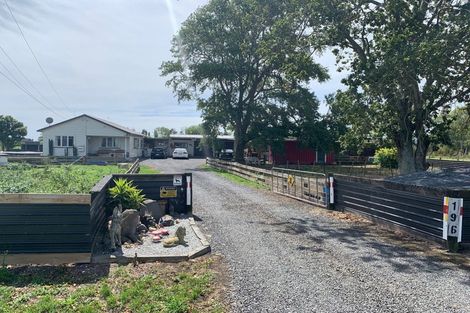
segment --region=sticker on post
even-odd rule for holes
[[[182,186],[183,182],[183,180],[182,175],[174,175],[173,180],[173,185],[176,186]]]
[[[292,187],[295,183],[295,177],[293,175],[289,175],[287,180],[289,185],[290,186]]]
[[[160,187],[160,198],[176,198],[177,196],[177,188],[175,187]]]

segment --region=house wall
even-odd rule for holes
[[[102,147],[102,139],[107,137],[101,136],[97,137],[88,137],[88,154],[96,154]],[[116,147],[113,148],[120,149],[125,149],[125,137],[115,137]]]
[[[143,138],[141,137],[135,136],[131,136],[127,138],[128,143],[128,147],[129,157],[132,158],[137,158],[142,157],[143,143]],[[137,140],[137,145],[135,145],[135,140]]]
[[[269,149],[269,161],[276,164],[286,164],[288,161],[290,164],[294,164],[309,165],[319,163],[331,164],[334,163],[334,153],[331,152],[326,154],[322,152],[318,153],[315,149],[306,147],[301,147],[298,141],[293,140],[289,140],[284,142],[284,152],[275,152]]]
[[[49,154],[49,140],[52,139],[55,147],[55,136],[74,136],[74,146],[77,148],[78,156],[85,156],[87,152],[87,136],[112,137],[124,137],[127,135],[125,132],[97,121],[86,116],[83,116],[52,127],[42,130],[43,138],[43,155],[48,156]],[[60,156],[60,148],[55,148],[54,155]],[[130,157],[133,157],[138,154],[137,151],[130,151]],[[101,146],[101,141],[97,144]],[[92,146],[96,148],[96,145]]]

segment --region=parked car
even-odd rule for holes
[[[222,160],[232,160],[233,158],[233,150],[231,149],[222,149],[220,153],[219,154],[219,159]]]
[[[184,148],[176,148],[173,152],[172,157],[173,159],[180,158],[189,159],[189,155],[186,149]]]
[[[152,159],[166,159],[167,157],[165,150],[161,148],[154,148],[151,150],[150,157]]]

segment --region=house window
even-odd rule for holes
[[[57,147],[70,147],[74,146],[74,137],[72,136],[56,136],[55,139],[55,143]]]
[[[110,148],[112,147],[116,147],[116,139],[112,137],[105,137],[107,138],[102,138],[102,142],[101,146]]]
[[[139,139],[138,138],[134,138],[134,149],[138,149],[139,147]]]

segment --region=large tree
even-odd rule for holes
[[[398,147],[400,173],[408,173],[424,170],[427,150],[433,139],[439,140],[446,125],[439,122],[438,115],[447,115],[452,104],[458,102],[469,102],[470,88],[470,2],[462,0],[378,0],[311,0],[315,7],[310,11],[312,26],[318,31],[313,42],[321,46],[325,44],[334,47],[340,69],[345,69],[350,72],[345,82],[349,87],[348,91],[352,115],[363,112],[365,116],[359,116],[357,121],[350,120],[348,126],[354,131],[364,131],[364,125],[373,125],[368,129],[373,131],[378,128],[382,131],[374,134],[367,131],[367,137],[387,137],[382,139],[391,141]]]
[[[11,116],[7,115],[0,115],[0,142],[2,150],[8,150],[12,149],[21,142],[21,140],[25,137],[27,133],[27,129],[24,124],[20,122]]]
[[[235,138],[235,160],[243,161],[243,150],[248,142],[261,136],[284,136],[285,132],[278,129],[287,129],[284,124],[290,105],[299,99],[298,94],[304,96],[303,102],[315,106],[315,99],[306,86],[310,79],[326,80],[328,77],[325,69],[313,61],[313,51],[308,38],[312,31],[308,26],[303,6],[307,6],[308,1],[296,0],[277,1],[241,0],[211,0],[208,4],[195,11],[184,23],[174,39],[172,48],[173,60],[162,63],[162,75],[169,76],[168,85],[172,87],[179,100],[196,100],[202,113],[204,124],[214,129],[225,128],[233,130]]]

